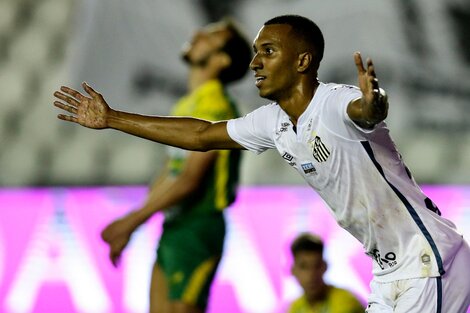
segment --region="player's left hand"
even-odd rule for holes
[[[371,59],[367,57],[365,69],[360,52],[356,52],[354,55],[354,59],[358,73],[358,81],[359,87],[362,93],[362,99],[364,106],[368,108],[371,114],[370,118],[375,122],[385,119],[388,109],[388,100],[385,91],[379,87],[379,83],[375,71],[374,65]]]
[[[372,60],[368,57],[366,61],[367,68],[364,68],[363,61],[360,52],[356,52],[354,55],[354,59],[357,69],[358,73],[358,77],[359,87],[363,94],[363,100],[365,100],[367,104],[375,103],[380,97],[380,92],[378,80],[376,76],[375,69]]]

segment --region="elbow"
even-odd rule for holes
[[[197,130],[196,130],[194,138],[188,144],[192,147],[190,150],[201,152],[206,152],[214,149],[212,147],[212,142],[209,135],[208,136],[208,132],[209,126],[213,123],[207,123],[202,126]]]

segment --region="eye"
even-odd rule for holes
[[[264,51],[266,55],[271,55],[274,51],[272,48],[268,47],[264,49],[266,50]]]

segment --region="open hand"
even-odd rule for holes
[[[366,62],[367,68],[364,67],[361,55],[358,51],[354,55],[354,59],[358,72],[358,79],[359,87],[363,94],[363,99],[368,105],[370,104],[377,103],[380,97],[382,97],[380,90],[373,63],[371,59],[367,58]]]
[[[85,82],[81,85],[89,96],[86,96],[71,88],[64,86],[54,93],[55,97],[63,101],[54,101],[55,106],[66,111],[73,115],[59,114],[57,118],[67,121],[77,123],[88,128],[99,129],[107,128],[107,119],[110,112],[112,111],[102,96],[86,83]]]
[[[380,88],[372,60],[369,57],[366,62],[367,68],[364,68],[363,62],[360,53],[356,52],[354,56],[355,63],[358,71],[358,79],[359,87],[362,92],[361,103],[362,101],[362,118],[360,119],[368,127],[370,127],[385,119],[388,113],[388,98],[384,90]]]

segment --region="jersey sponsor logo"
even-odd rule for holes
[[[307,162],[309,163],[305,163],[301,164],[302,170],[303,170],[305,174],[316,174],[316,170],[314,166],[311,162]]]
[[[293,160],[293,156],[286,152],[282,155],[282,158],[289,162],[291,162]]]
[[[287,153],[289,152],[284,152],[284,154],[282,156],[283,159],[287,161],[289,165],[294,166],[296,165],[296,163],[294,160],[293,162],[294,158],[291,154]]]
[[[386,267],[391,268],[395,266],[397,264],[396,255],[394,252],[387,252],[383,257],[381,254],[379,250],[378,249],[374,249],[371,253],[372,256],[383,271]]]
[[[289,126],[290,126],[290,123],[286,122],[282,122],[284,123],[281,123],[281,128],[280,126],[279,132],[285,132],[287,131]]]
[[[327,161],[328,157],[330,156],[330,152],[323,142],[322,142],[320,137],[318,136],[317,135],[311,143],[313,156],[317,162],[321,163]]]

